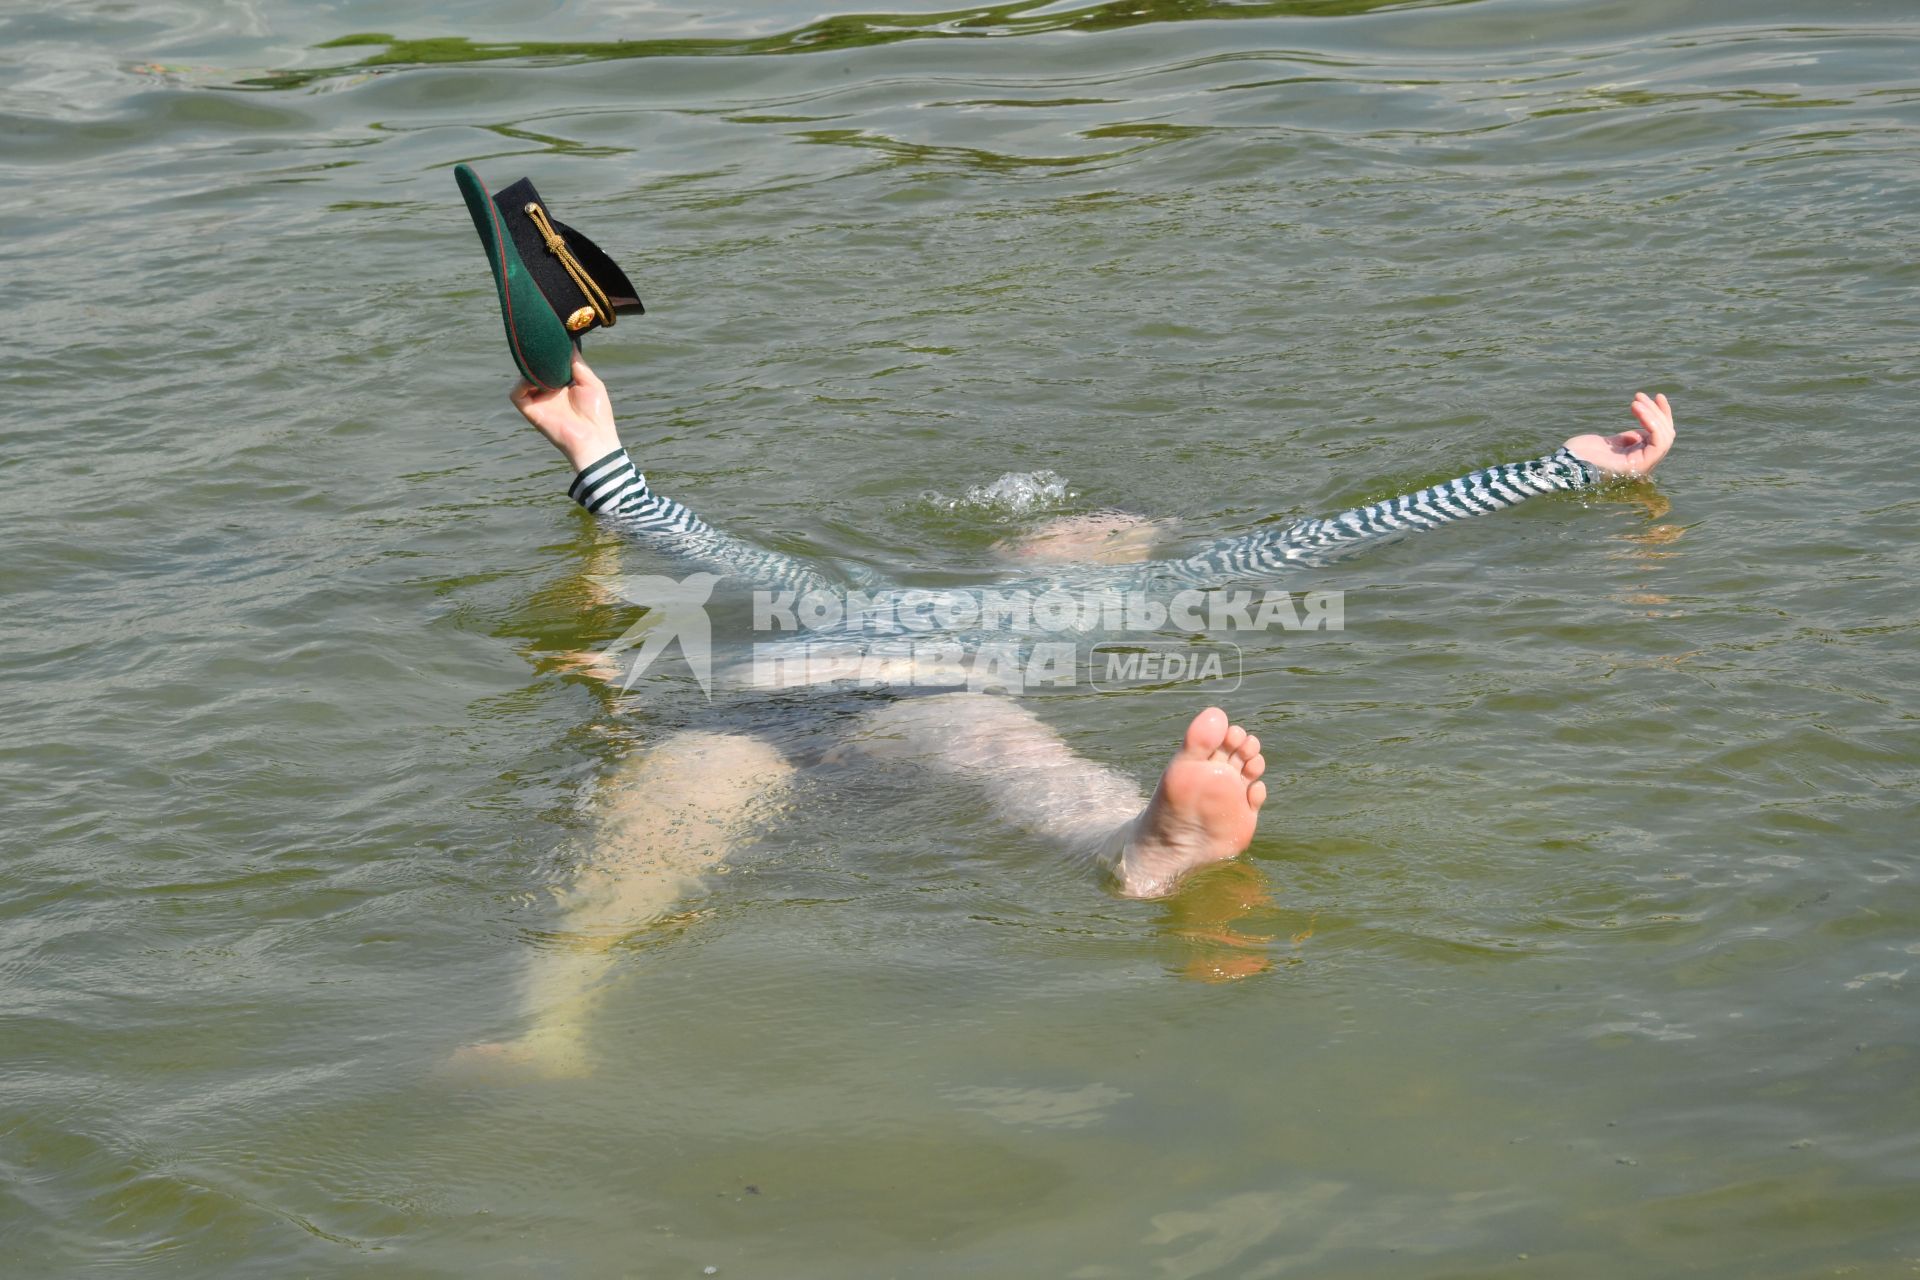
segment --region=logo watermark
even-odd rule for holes
[[[1088,679],[1093,688],[1104,691],[1173,685],[1198,686],[1208,692],[1230,693],[1239,688],[1243,674],[1243,653],[1238,645],[1225,642],[1186,643],[1176,642],[1145,643],[1109,642],[1091,646]]]
[[[707,605],[722,575],[700,572],[679,580],[663,576],[627,575],[598,579],[600,583],[629,603],[647,608],[647,614],[599,653],[602,660],[611,664],[627,649],[638,647],[620,687],[624,693],[677,640],[690,670],[709,699],[712,693],[712,627]]]
[[[832,683],[859,688],[901,687],[1023,692],[1085,685],[1101,689],[1178,686],[1227,692],[1238,687],[1245,663],[1238,637],[1278,631],[1339,631],[1345,627],[1344,592],[1229,589],[1174,591],[1008,587],[972,589],[793,590],[755,589],[749,593],[749,636],[721,651],[724,679],[750,688],[777,689]],[[624,600],[649,609],[647,615],[599,654],[610,664],[634,650],[620,687],[628,690],[676,641],[699,686],[711,698],[716,654],[711,613],[720,575],[697,573],[680,580],[656,576],[623,576],[600,580]]]

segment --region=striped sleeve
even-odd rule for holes
[[[1369,547],[1467,518],[1503,510],[1537,495],[1592,487],[1603,474],[1564,448],[1544,457],[1485,468],[1417,492],[1224,542],[1170,566],[1174,576],[1190,581],[1216,582],[1238,578],[1268,576],[1290,565],[1312,566],[1328,563]]]
[[[682,504],[654,493],[623,447],[580,470],[567,494],[588,512],[616,521],[628,532],[679,534],[710,531],[710,526]]]
[[[713,528],[693,511],[677,501],[654,492],[623,447],[581,469],[568,489],[568,496],[593,515],[612,524],[623,533],[707,569],[740,578],[754,586],[802,591],[828,588],[826,577],[794,558],[759,547]]]

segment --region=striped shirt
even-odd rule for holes
[[[1154,566],[1175,580],[1199,586],[1272,577],[1289,566],[1319,566],[1422,530],[1511,507],[1533,496],[1592,487],[1603,474],[1563,447],[1550,455],[1521,462],[1495,465],[1410,494],[1220,542],[1198,554]]]
[[[1563,448],[1541,458],[1489,467],[1410,494],[1226,540],[1188,557],[1114,569],[1113,579],[1158,578],[1201,587],[1272,578],[1289,567],[1322,565],[1411,533],[1511,507],[1533,496],[1592,487],[1603,473]],[[623,532],[699,567],[742,578],[755,587],[799,591],[832,589],[832,579],[799,561],[716,530],[683,504],[654,492],[623,447],[579,471],[568,491],[575,502]]]
[[[714,529],[686,506],[652,490],[623,447],[580,470],[567,494],[588,511],[625,533],[689,563],[725,574],[738,576],[753,586],[779,590],[829,590],[834,584],[827,576],[789,556],[765,549]]]

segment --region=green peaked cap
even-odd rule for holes
[[[540,387],[554,389],[572,384],[573,341],[564,323],[550,305],[514,243],[514,238],[502,224],[499,212],[476,173],[465,164],[456,165],[454,174],[486,253],[496,283],[505,330],[514,360],[524,378]]]

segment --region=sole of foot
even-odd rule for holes
[[[1135,897],[1158,897],[1170,892],[1182,876],[1194,868],[1236,856],[1250,844],[1267,789],[1260,779],[1266,767],[1259,740],[1217,708],[1208,708],[1193,719],[1145,810],[1130,825],[1120,866],[1123,893]]]

